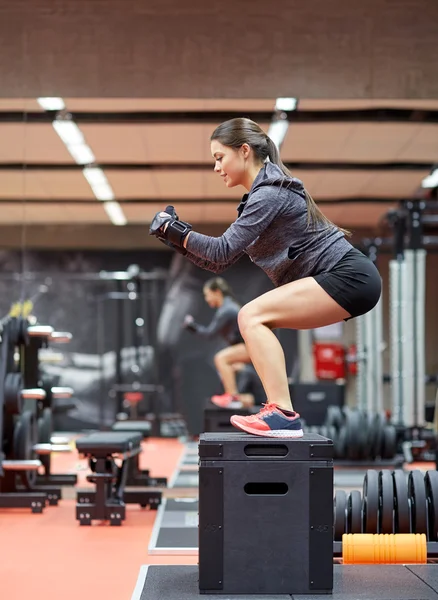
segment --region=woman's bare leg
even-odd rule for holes
[[[239,325],[250,359],[260,378],[267,396],[267,401],[288,410],[292,410],[284,353],[280,343],[272,330],[277,328],[302,329],[311,329],[329,325],[343,320],[351,315],[331,298],[313,278],[305,278],[280,287],[266,293],[247,304],[239,311]]]

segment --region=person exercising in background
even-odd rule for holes
[[[211,339],[220,336],[227,342],[228,346],[215,354],[214,363],[224,388],[224,394],[212,396],[211,401],[216,405],[224,408],[229,407],[236,408],[241,405],[253,405],[247,395],[240,397],[238,391],[236,379],[236,370],[241,368],[243,363],[251,363],[250,358],[239,330],[237,318],[241,307],[235,298],[232,290],[228,283],[221,277],[216,277],[209,280],[204,284],[203,291],[205,300],[210,307],[218,309],[209,326],[198,325],[190,314],[185,316],[184,323],[185,328],[207,339]]]

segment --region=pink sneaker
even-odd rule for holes
[[[303,437],[303,432],[301,424],[300,415],[295,412],[282,409],[274,403],[266,403],[258,413],[250,416],[243,416],[235,415],[231,416],[230,420],[233,426],[247,433],[265,437],[288,438],[298,438]]]
[[[234,403],[240,403],[238,397],[235,395],[226,393],[221,395],[215,395],[211,397],[211,402],[217,406],[223,408],[227,408]],[[236,404],[234,404],[233,408],[236,408]]]

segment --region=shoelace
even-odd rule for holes
[[[258,413],[249,417],[248,418],[247,416],[248,420],[254,421],[263,416],[270,414],[275,411],[276,407],[276,405],[272,403],[263,403],[262,405],[263,407]]]

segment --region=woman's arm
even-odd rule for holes
[[[187,235],[184,240],[184,247],[192,254],[218,265],[229,264],[249,246],[272,222],[282,209],[282,202],[277,188],[265,187],[255,191],[249,198],[243,212],[221,237],[212,237],[191,231]]]

